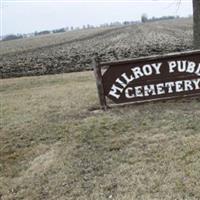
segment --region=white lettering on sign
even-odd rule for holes
[[[162,64],[163,63],[152,63],[154,64],[145,65],[141,68],[142,67],[137,67],[131,68],[132,74],[130,75],[125,74],[127,73],[123,73],[120,78],[117,79],[111,88],[109,95],[110,95],[118,99],[123,91],[127,86],[128,84],[134,80],[138,79],[144,76],[149,76],[153,74],[160,74],[160,68]]]
[[[144,95],[147,96],[152,95],[156,95],[156,91],[154,85],[145,85],[144,88]]]
[[[140,97],[144,97],[152,95],[160,95],[173,93],[180,92],[196,90],[200,89],[200,79],[186,80],[182,81],[180,80],[163,83],[146,85],[142,86],[128,87],[129,83],[135,80],[139,79],[143,77],[149,77],[147,76],[157,75],[161,74],[161,66],[164,64],[160,62],[159,63],[147,64],[140,66],[132,67],[130,72],[129,74],[125,73],[121,74],[122,75],[118,78],[117,78],[115,82],[112,86],[110,90],[109,94],[117,99],[119,99],[122,93],[125,92],[125,97],[129,99],[131,98]],[[167,61],[169,73],[183,73],[196,74],[194,75],[200,76],[200,63],[196,63],[192,61],[183,60],[173,61]]]
[[[171,73],[178,72],[182,72],[193,73],[197,75],[198,76],[200,76],[200,63],[198,64],[195,63],[195,62],[183,60],[184,61],[170,61],[168,62],[169,68],[169,72]]]
[[[195,90],[200,88],[200,79],[195,79],[191,80],[188,80],[171,82],[161,83],[141,86],[133,87],[127,87],[125,90],[125,96],[128,100],[129,99],[137,97],[143,97],[159,95],[170,93],[176,93],[191,90]]]

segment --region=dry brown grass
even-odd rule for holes
[[[200,184],[199,180],[200,172],[200,136],[199,132],[200,128],[199,117],[200,119],[199,99],[193,99],[144,104],[144,105],[121,107],[113,108],[107,112],[95,111],[90,111],[98,105],[94,78],[91,72],[84,72],[50,76],[22,78],[17,79],[1,80],[0,96],[1,106],[0,161],[0,199],[6,200],[21,199],[57,199],[100,200],[108,199],[125,200],[140,199],[144,200],[159,199],[169,200],[180,199],[196,200],[200,198]]]

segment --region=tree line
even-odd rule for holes
[[[7,35],[2,38],[2,41],[6,41],[18,39],[43,35],[58,33],[66,32],[75,30],[79,30],[90,29],[100,27],[114,27],[126,25],[130,25],[137,24],[142,22],[143,23],[149,22],[162,20],[179,18],[179,16],[165,16],[157,18],[156,17],[148,18],[146,14],[143,14],[141,17],[141,21],[129,21],[119,22],[105,23],[98,26],[89,25],[84,25],[81,27],[72,27],[74,26],[64,28],[56,29],[49,31],[51,30],[44,30],[39,32],[37,31],[33,32],[35,33],[25,34],[11,34]]]
[[[151,22],[158,21],[167,20],[174,19],[178,19],[181,17],[177,16],[167,16],[157,17],[147,18],[149,17],[145,14],[144,13],[141,17],[141,21],[142,23]]]

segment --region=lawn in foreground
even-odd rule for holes
[[[199,180],[200,174],[200,125],[199,121],[200,115],[200,99],[196,99],[151,103],[140,105],[114,108],[106,112],[92,110],[98,106],[95,84],[92,72],[85,72],[48,76],[1,80],[0,94],[1,110],[0,145],[0,199],[91,199],[117,199],[121,200],[142,199],[200,199],[200,184]]]

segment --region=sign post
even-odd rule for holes
[[[99,64],[99,62],[97,58],[94,58],[93,61],[93,67],[96,80],[96,83],[98,94],[100,105],[102,110],[107,110],[106,98],[105,97],[103,85],[102,76],[101,68]]]
[[[163,100],[175,98],[195,96],[200,96],[200,49],[195,51],[191,51],[155,56],[144,57],[130,60],[124,60],[113,62],[109,62],[99,63],[96,59],[93,65],[101,108],[106,110],[107,106],[106,102],[106,98],[110,99],[113,103],[117,104],[146,102],[147,101]],[[106,67],[106,71],[102,74],[101,67]]]

